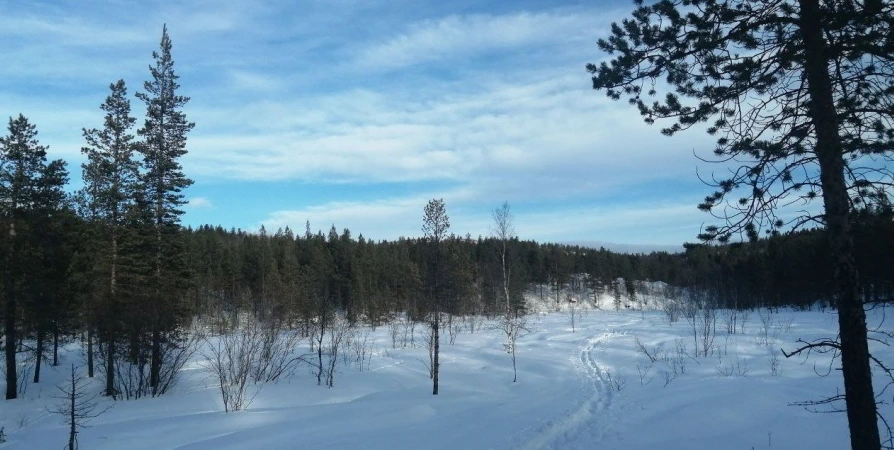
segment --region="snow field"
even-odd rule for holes
[[[225,414],[216,382],[203,368],[200,353],[184,368],[179,385],[164,397],[118,402],[79,435],[80,449],[276,449],[280,448],[447,449],[685,449],[848,448],[848,438],[845,414],[816,414],[788,404],[833,395],[842,384],[837,362],[830,365],[829,354],[785,359],[778,348],[795,349],[797,340],[834,336],[837,325],[835,313],[783,311],[771,314],[767,328],[756,311],[748,315],[743,332],[727,335],[721,316],[717,315],[717,333],[708,356],[696,357],[691,326],[683,319],[668,325],[663,312],[580,310],[572,333],[568,311],[534,315],[530,321],[533,331],[518,340],[518,383],[512,383],[511,360],[504,350],[500,333],[487,328],[460,334],[452,346],[444,335],[441,348],[441,394],[432,397],[421,325],[416,327],[416,348],[393,348],[388,326],[376,328],[370,335],[374,353],[368,371],[339,362],[334,388],[318,387],[309,367],[301,367],[293,378],[262,386],[247,410]],[[46,366],[42,383],[29,385],[23,399],[2,402],[0,420],[8,439],[0,449],[60,449],[67,441],[67,428],[61,418],[46,411],[72,363],[84,363],[79,344],[69,344],[60,367]],[[885,346],[872,345],[881,360],[894,361],[894,353]],[[870,312],[871,324],[884,326],[881,310]],[[101,379],[91,380],[91,389],[100,392]],[[886,404],[881,411],[894,419],[892,407]],[[885,380],[876,372],[877,391]],[[656,361],[639,351],[638,341]],[[305,340],[300,351],[308,350]]]

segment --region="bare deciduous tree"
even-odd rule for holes
[[[519,336],[529,331],[523,302],[516,293],[512,292],[512,275],[511,266],[507,260],[508,253],[507,248],[507,242],[515,237],[513,218],[508,202],[505,202],[502,206],[493,211],[494,224],[493,234],[500,242],[500,249],[502,280],[502,286],[504,305],[503,312],[499,326],[505,337],[504,345],[511,358],[513,366],[513,382],[517,382],[516,345]],[[572,328],[574,320],[572,315]]]

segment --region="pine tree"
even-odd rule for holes
[[[70,249],[71,236],[65,228],[71,225],[72,213],[68,196],[63,189],[69,180],[65,161],[55,160],[41,167],[37,189],[29,220],[29,242],[30,254],[26,277],[26,287],[28,300],[25,304],[25,314],[36,334],[34,382],[38,384],[45,351],[45,343],[48,332],[52,329],[54,336],[54,363],[57,362],[59,323],[64,317],[68,304],[69,294],[66,289],[67,273],[71,258]]]
[[[94,297],[102,300],[97,308],[97,321],[102,331],[100,337],[103,343],[106,381],[105,395],[115,396],[115,364],[121,324],[122,306],[129,290],[134,292],[142,287],[128,283],[127,272],[131,265],[127,264],[128,256],[121,251],[129,245],[124,241],[135,234],[127,228],[129,210],[133,207],[136,194],[139,189],[139,164],[134,158],[135,142],[131,130],[136,121],[132,116],[125,82],[120,80],[110,85],[110,93],[100,108],[106,113],[103,129],[83,130],[87,146],[81,149],[88,159],[83,166],[84,187],[82,191],[90,215],[89,220],[97,229],[99,235],[105,237],[104,242],[99,242],[94,267],[99,279]]]
[[[150,383],[154,396],[159,393],[163,354],[162,347],[169,338],[168,334],[175,332],[184,313],[182,300],[187,274],[185,270],[180,239],[180,217],[183,213],[181,208],[186,202],[182,191],[193,183],[184,175],[179,159],[186,154],[187,133],[194,127],[194,123],[188,122],[182,110],[190,98],[177,94],[179,77],[175,72],[171,52],[172,44],[164,25],[159,52],[153,52],[154,65],[150,67],[151,79],[144,84],[144,92],[136,93],[137,97],[145,103],[147,111],[145,123],[138,133],[143,139],[138,149],[143,156],[144,171],[141,178],[147,203],[151,207],[155,237],[152,264],[154,271],[151,281],[153,298],[148,312],[151,322],[151,350]]]
[[[5,324],[6,399],[16,399],[18,386],[16,357],[17,329],[22,289],[27,283],[26,253],[29,251],[27,237],[30,216],[38,199],[41,177],[45,170],[46,148],[38,143],[36,126],[21,114],[16,119],[10,118],[8,125],[8,135],[0,138],[0,215],[3,221],[2,235],[4,252],[2,274],[3,294],[5,305],[4,315]]]
[[[709,133],[718,137],[714,153],[722,162],[742,161],[730,175],[717,181],[715,190],[699,208],[716,214],[725,224],[707,227],[701,238],[725,241],[738,232],[754,240],[763,227],[772,234],[787,225],[775,212],[776,206],[823,199],[823,214],[819,217],[806,214],[787,224],[793,227],[816,220],[825,225],[834,265],[840,339],[817,344],[840,350],[851,445],[855,449],[880,449],[866,322],[854,254],[851,210],[855,205],[878,203],[890,195],[888,191],[889,163],[894,146],[894,110],[890,106],[894,97],[894,43],[891,38],[894,4],[888,1],[818,0],[786,0],[767,2],[736,0],[664,0],[647,6],[640,1],[631,19],[612,25],[610,38],[599,41],[599,47],[614,57],[609,61],[586,67],[593,76],[593,86],[615,100],[624,96],[638,108],[647,123],[665,119],[671,123],[661,131],[668,136],[705,122]],[[663,87],[669,88],[662,101],[656,97]]]
[[[431,368],[433,384],[433,395],[439,395],[439,362],[441,315],[444,305],[448,288],[447,257],[444,247],[446,234],[450,226],[449,219],[443,199],[431,199],[424,208],[423,225],[422,229],[428,253],[428,267],[425,280],[425,293],[427,297],[429,314],[429,325],[432,335],[432,353]]]

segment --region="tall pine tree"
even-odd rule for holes
[[[136,194],[141,187],[139,181],[139,164],[134,158],[135,141],[131,130],[137,120],[132,117],[125,82],[120,80],[110,85],[111,92],[100,108],[106,113],[103,129],[83,130],[87,146],[82,149],[88,160],[83,166],[84,187],[82,191],[91,215],[90,219],[103,242],[97,242],[97,253],[93,261],[97,280],[93,285],[97,290],[92,297],[99,300],[95,310],[94,321],[101,331],[100,338],[103,342],[106,384],[105,395],[115,396],[115,363],[122,308],[129,290],[137,290],[140,286],[134,286],[130,260],[122,250],[127,247],[126,240],[134,235],[128,228],[128,213],[134,206]]]
[[[163,352],[162,348],[176,331],[183,316],[183,299],[186,275],[180,239],[180,218],[183,213],[181,207],[186,203],[182,191],[193,183],[184,175],[179,158],[186,154],[187,133],[194,127],[194,123],[188,122],[182,109],[190,99],[177,94],[179,77],[175,72],[171,53],[172,45],[166,26],[164,26],[160,46],[160,52],[153,52],[154,65],[150,66],[151,80],[144,83],[144,92],[137,93],[137,97],[145,103],[147,111],[145,123],[138,133],[143,139],[138,149],[143,156],[144,171],[141,176],[146,200],[152,212],[154,235],[151,287],[153,298],[148,313],[151,323],[151,348],[150,385],[153,389],[153,395],[159,394]]]
[[[801,348],[802,352],[821,345],[840,352],[852,449],[880,449],[866,319],[855,258],[853,222],[853,208],[888,200],[890,193],[890,161],[894,147],[894,64],[891,21],[894,5],[890,1],[816,0],[785,0],[762,2],[739,0],[664,0],[645,5],[641,0],[630,18],[611,25],[611,35],[597,44],[613,59],[586,67],[593,76],[593,86],[615,100],[625,96],[649,124],[664,119],[670,124],[661,131],[668,136],[705,122],[709,134],[717,136],[715,154],[723,163],[736,162],[734,170],[714,183],[716,190],[698,207],[725,220],[723,225],[706,227],[702,238],[725,241],[738,232],[754,240],[763,227],[777,233],[787,222],[776,214],[777,207],[823,199],[822,215],[805,213],[787,224],[793,227],[814,221],[824,223],[834,269],[840,338]]]
[[[29,228],[28,223],[34,207],[38,200],[42,176],[45,170],[46,148],[38,143],[36,126],[30,123],[27,118],[20,114],[16,119],[10,118],[8,125],[8,135],[0,138],[0,216],[3,222],[2,234],[3,254],[2,281],[4,305],[6,383],[6,399],[16,399],[18,386],[16,352],[18,319],[23,295],[23,288],[27,285],[26,254],[29,250],[27,235]]]
[[[36,343],[35,350],[34,383],[40,382],[41,367],[45,352],[45,343],[48,333],[52,330],[54,338],[54,363],[58,362],[58,353],[59,325],[67,311],[69,295],[66,288],[68,268],[71,260],[70,247],[71,235],[68,231],[72,224],[72,213],[69,197],[63,189],[69,180],[65,161],[55,160],[41,167],[34,199],[29,216],[29,250],[26,287],[25,318],[35,332]]]

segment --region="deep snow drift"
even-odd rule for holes
[[[849,447],[845,414],[815,414],[788,404],[833,395],[842,384],[837,361],[830,366],[827,354],[784,359],[778,348],[794,349],[796,340],[835,336],[837,315],[827,312],[751,313],[735,334],[728,334],[722,315],[717,313],[717,333],[708,356],[698,357],[691,327],[684,318],[670,326],[661,312],[578,310],[572,333],[569,311],[535,315],[529,320],[532,331],[518,342],[518,383],[512,383],[512,367],[498,331],[485,329],[462,333],[451,346],[445,333],[442,349],[441,394],[433,397],[418,326],[415,348],[393,348],[388,327],[380,327],[370,335],[375,347],[369,370],[359,371],[356,365],[339,363],[334,388],[318,387],[308,368],[302,367],[292,379],[264,386],[247,410],[225,414],[215,382],[202,368],[199,356],[186,367],[175,391],[159,398],[120,402],[79,434],[80,449],[274,449],[278,448],[463,449],[682,449],[705,448],[755,449],[778,448],[840,449]],[[46,412],[71,363],[83,362],[79,345],[67,345],[61,367],[46,367],[42,383],[29,385],[23,399],[2,402],[0,420],[8,438],[0,449],[60,449],[66,444],[68,430],[61,417]],[[894,353],[879,344],[872,347],[882,359],[894,363]],[[870,312],[872,326],[882,322],[882,310]],[[97,392],[102,388],[99,377],[89,382]],[[894,420],[893,407],[883,406],[883,412]],[[657,361],[637,350],[639,342]],[[878,388],[885,380],[876,372]]]

